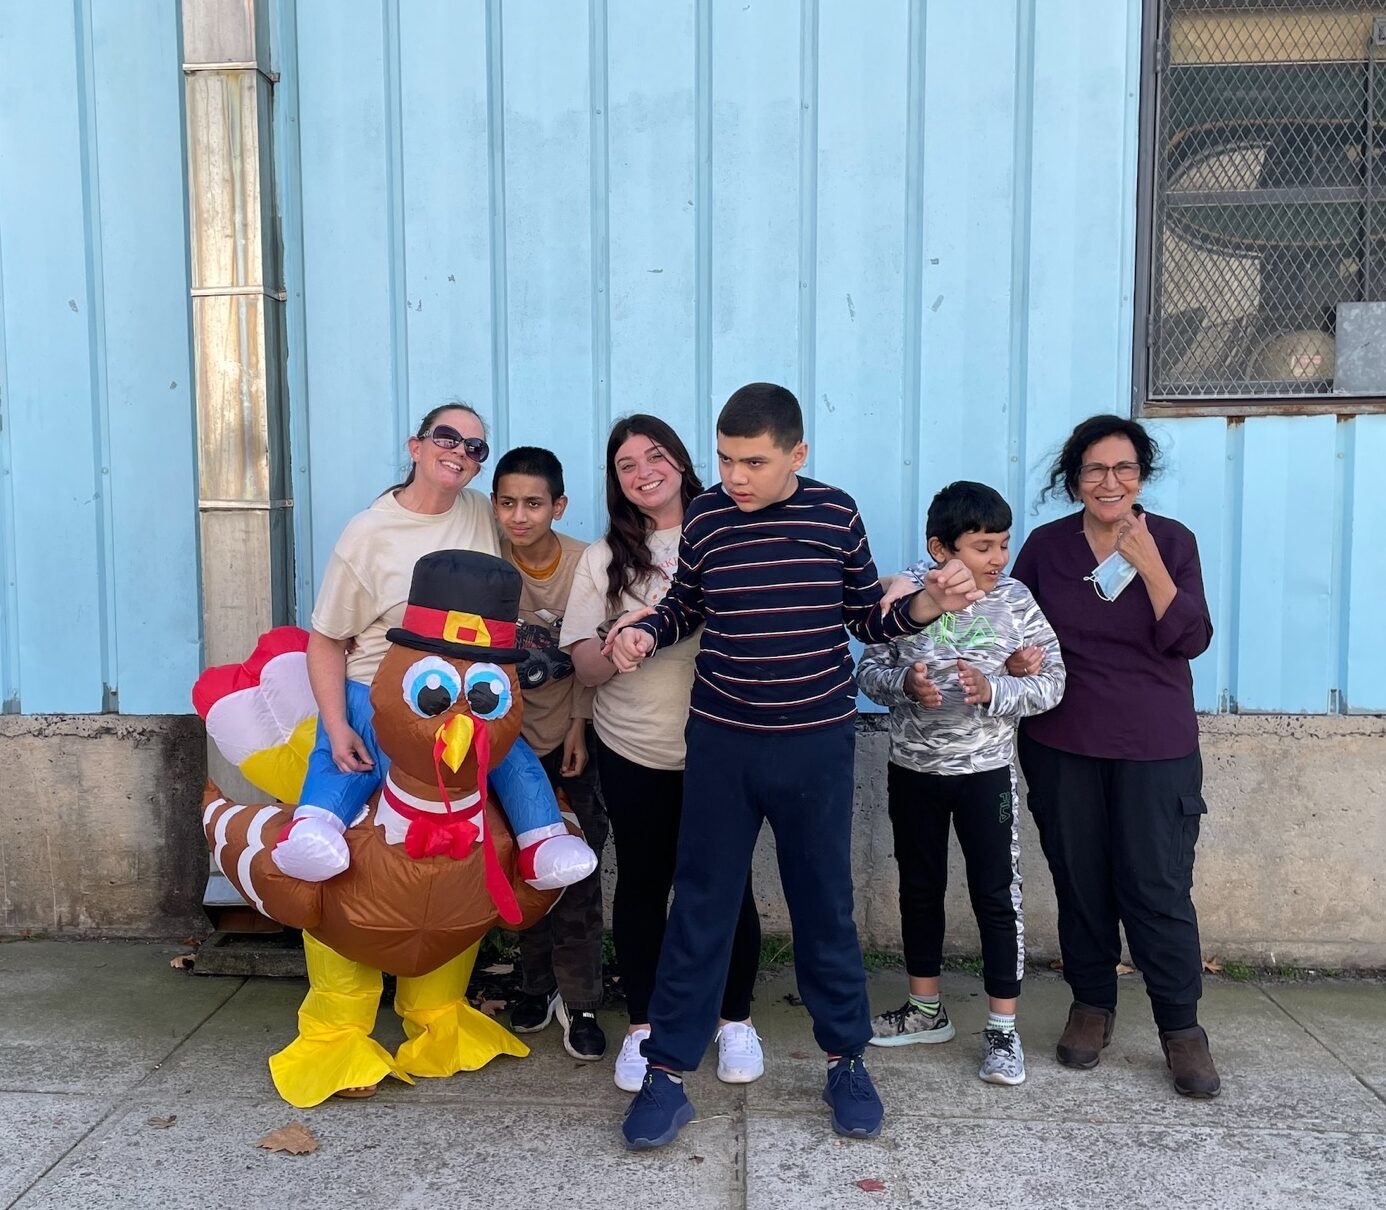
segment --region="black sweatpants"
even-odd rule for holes
[[[665,934],[684,800],[684,772],[650,768],[627,759],[600,742],[597,748],[599,774],[616,853],[617,874],[612,913],[613,940],[631,1024],[650,1022],[650,1001]],[[715,990],[724,1020],[741,1022],[750,1016],[752,993],[758,968],[761,942],[760,924],[747,867],[731,894],[735,923],[728,933],[735,939],[718,964],[699,971],[702,984]]]
[[[945,925],[944,905],[948,868],[948,832],[951,819],[965,862],[968,891],[981,936],[984,987],[989,998],[1008,999],[1019,996],[1024,968],[1024,930],[1019,863],[1019,839],[1013,777],[1011,767],[956,775],[917,772],[892,763],[888,767],[888,804],[899,871],[899,898],[907,973],[916,977],[936,977],[940,974]]]
[[[1065,978],[1077,1000],[1100,1008],[1115,1009],[1118,992],[1115,968],[1122,954],[1118,923],[1124,927],[1133,961],[1143,975],[1157,1027],[1167,1031],[1196,1024],[1202,962],[1196,914],[1191,895],[1195,848],[1206,807],[1201,793],[1202,765],[1199,750],[1178,759],[1142,761],[1088,757],[1064,752],[1027,738],[1021,730],[1018,752],[1028,787],[1028,801],[1054,881],[1059,912],[1058,925]]]
[[[871,1035],[865,976],[854,921],[850,846],[854,775],[854,719],[824,728],[787,733],[747,731],[694,718],[688,722],[684,817],[680,833],[673,902],[651,1003],[652,1036],[642,1046],[649,1061],[679,1071],[696,1069],[714,1032],[721,987],[708,973],[725,970],[733,942],[739,898],[763,821],[768,820],[774,832],[781,880],[792,925],[794,959],[799,991],[812,1018],[815,1040],[824,1051],[835,1054],[859,1054]]]
[[[589,763],[578,777],[562,777],[562,744],[539,759],[554,788],[562,788],[588,844],[598,858],[598,869],[582,881],[566,888],[549,914],[518,936],[523,992],[532,995],[546,995],[556,988],[572,1011],[596,1011],[603,1000],[602,967],[603,911],[600,860],[608,832],[607,816],[597,792],[595,762],[590,758],[595,734],[588,726]]]

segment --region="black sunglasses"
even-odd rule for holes
[[[446,425],[438,425],[421,436],[430,440],[441,449],[454,450],[460,446],[468,458],[479,464],[484,463],[489,456],[489,444],[482,438],[464,437],[455,429]]]

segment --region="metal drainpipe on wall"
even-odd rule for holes
[[[189,224],[199,488],[199,524],[204,662],[209,665],[243,661],[264,629],[293,620],[293,592],[288,429],[284,366],[284,298],[279,234],[273,192],[271,122],[274,76],[269,55],[269,0],[182,0]],[[243,801],[255,801],[235,770],[209,749],[209,771],[225,792]]]

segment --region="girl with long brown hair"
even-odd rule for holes
[[[646,1066],[639,1044],[649,1035],[649,1004],[663,936],[676,855],[682,804],[685,727],[698,643],[695,637],[647,660],[638,675],[617,677],[615,666],[601,652],[605,623],[628,611],[657,603],[667,591],[677,564],[683,514],[689,502],[703,490],[686,447],[669,424],[649,414],[635,414],[616,422],[608,439],[605,466],[609,522],[605,537],[588,548],[579,564],[564,619],[560,643],[570,651],[577,677],[595,688],[594,724],[600,744],[596,756],[618,864],[611,926],[629,1011],[629,1030],[616,1062],[615,1083],[627,1092],[639,1090]],[[749,1020],[751,993],[759,961],[760,924],[748,878],[729,963],[718,1034],[718,1076],[726,1082],[742,1083],[757,1079],[764,1070],[759,1039]]]

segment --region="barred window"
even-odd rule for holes
[[[1175,403],[1274,405],[1319,400],[1325,410],[1365,410],[1386,400],[1386,0],[1146,0],[1151,56],[1143,103],[1147,149],[1143,170],[1136,391],[1149,409]]]

